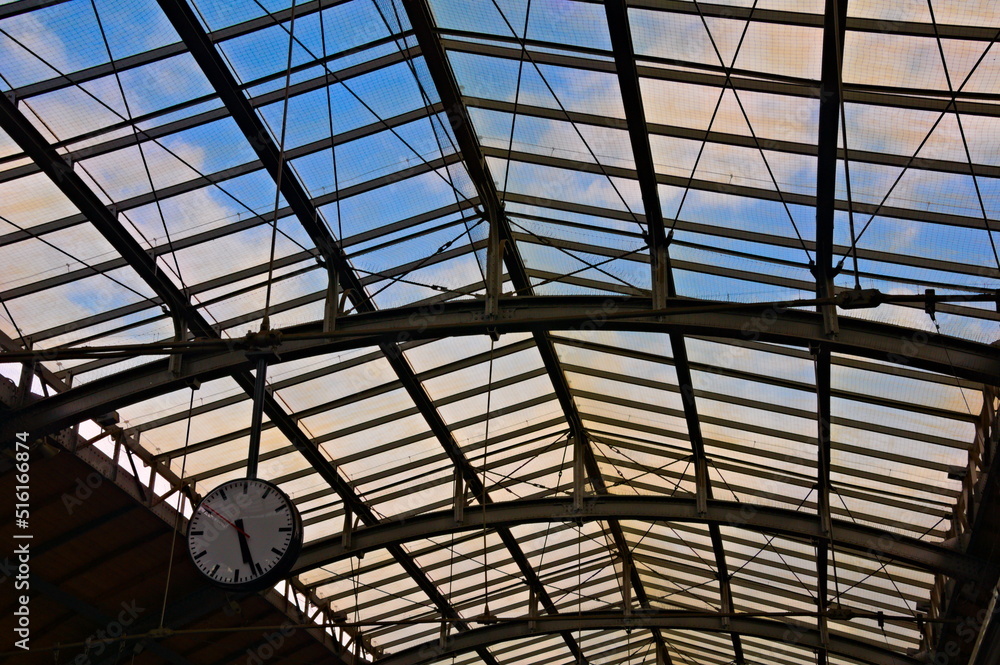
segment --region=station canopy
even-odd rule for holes
[[[186,482],[193,499],[246,472],[254,375],[246,334],[267,327],[282,334],[255,338],[278,356],[268,365],[259,473],[293,497],[305,521],[305,550],[291,583],[316,604],[362,624],[360,660],[390,662],[772,664],[910,663],[947,633],[951,597],[976,540],[973,486],[992,461],[989,434],[1000,373],[998,306],[987,297],[1000,287],[1000,6],[984,1],[711,0],[311,0],[19,0],[0,5],[0,329],[6,353],[35,349],[46,396],[21,411],[41,428],[58,429],[114,411],[131,445],[159,474],[157,493]],[[179,360],[144,352],[73,355],[67,347],[124,347],[190,340]],[[349,522],[363,559],[340,547]]]

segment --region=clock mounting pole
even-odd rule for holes
[[[263,405],[266,389],[266,373],[269,357],[267,353],[255,354],[257,360],[250,433],[247,468],[247,478],[256,479],[260,452],[260,442],[262,425]]]

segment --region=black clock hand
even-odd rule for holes
[[[251,570],[253,567],[253,563],[251,554],[248,545],[245,533],[245,531],[242,519],[237,519],[234,524],[237,528],[237,534],[242,556],[244,562],[250,564]]]

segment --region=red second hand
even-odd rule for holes
[[[216,515],[224,521],[246,537],[246,538],[250,538],[249,534],[244,531],[231,522],[225,517],[207,505],[202,505],[205,509]]]

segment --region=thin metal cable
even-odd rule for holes
[[[730,80],[735,63],[739,55],[754,14],[758,0],[754,0],[744,24],[741,34],[733,54],[732,59],[728,68],[723,63],[723,70],[725,74],[724,84],[720,88],[719,95],[702,140],[676,212],[671,222],[669,232],[673,231],[680,218],[684,204],[690,191],[691,185],[706,146],[726,92],[726,85]]]
[[[411,274],[424,266],[436,256],[447,250],[460,238],[470,232],[481,224],[485,223],[485,218],[480,218],[473,226],[468,228],[465,232],[459,234],[439,247],[435,252],[426,256],[417,263],[417,265],[398,276],[390,277],[390,283],[383,286],[372,293],[371,298],[374,298],[407,275]]]
[[[845,589],[836,597],[830,599],[830,603],[835,602],[852,589],[860,585],[870,578],[885,570],[885,576],[895,587],[895,583],[885,567],[891,562],[888,559],[883,562],[876,552],[871,552],[880,565],[876,570],[866,575],[861,579],[853,583]],[[942,516],[937,522],[920,534],[917,538],[919,540],[932,531],[946,519]],[[852,521],[857,522],[840,493],[835,492],[840,500]]]
[[[541,553],[537,567],[539,571],[539,579],[541,573],[547,548],[548,539],[552,528],[553,522],[550,521],[547,525],[541,549]],[[557,476],[556,488],[560,487],[563,474],[564,474],[566,458],[569,446],[567,445],[563,447],[563,453]],[[566,431],[557,441],[561,440],[564,435],[569,442],[569,431]]]
[[[855,289],[861,290],[857,252],[855,223],[853,206],[852,189],[850,179],[850,173],[846,129],[846,119],[844,113],[843,97],[841,94],[841,121],[844,138],[844,155],[845,175],[848,204],[848,213],[852,252],[853,261]],[[839,267],[843,265],[844,258],[842,257],[838,265]]]
[[[675,495],[684,479],[692,462],[690,455],[686,464],[672,490],[667,496],[670,498]],[[633,552],[638,548],[651,531],[658,522],[652,521],[649,526],[630,551]],[[640,494],[637,489],[633,488],[637,495]]]
[[[386,273],[366,270],[358,267],[354,267],[355,272],[362,274],[390,280],[393,283],[401,283],[430,289],[455,296],[477,297],[479,291],[475,291],[446,287],[435,284],[424,283],[406,279],[399,275],[390,275]],[[389,286],[383,286],[378,292],[385,290]]]
[[[515,132],[524,61],[526,50],[525,43],[527,36],[531,6],[531,0],[527,0],[523,30],[523,40],[520,45],[521,50],[518,62],[518,71],[516,80],[514,106],[511,116],[511,125],[509,138],[508,142],[502,191],[500,196],[502,202],[506,202],[506,195],[508,187],[512,148]]]
[[[791,573],[814,602],[818,599],[816,597],[805,583],[788,563],[782,554],[768,541],[766,545],[781,561],[786,568]],[[712,458],[708,458],[708,462],[714,467],[723,483],[732,494],[737,503],[743,503],[723,475],[722,471]],[[731,578],[736,574],[734,573],[729,577]]]
[[[956,95],[953,88],[942,43],[931,0],[927,0],[928,7],[937,45],[949,92],[962,143],[970,171],[987,234],[997,267],[1000,269],[1000,257],[993,236],[979,183],[961,118],[956,102]]]
[[[754,555],[753,555],[733,571],[730,575],[731,578],[735,577],[740,571],[755,560],[766,549],[771,546],[772,541],[776,538],[778,534],[774,534],[767,538],[767,541],[764,546],[760,547]],[[796,507],[795,510],[798,511],[804,505],[808,498],[812,493],[813,489],[811,489],[803,498]]]
[[[399,53],[404,59],[417,86],[427,112],[426,116],[436,143],[441,159],[445,160],[446,155],[434,121],[436,117],[442,132],[448,139],[453,153],[460,152],[451,140],[451,136],[445,128],[444,123],[439,114],[432,114],[431,109],[432,103],[429,95],[419,76],[412,58],[405,57],[402,46],[402,40],[397,39],[395,42]],[[450,166],[446,162],[444,166],[445,174],[454,195],[456,206],[460,208],[461,202]],[[402,23],[395,0],[389,0],[398,28],[398,33],[402,34],[403,30]],[[378,13],[390,34],[395,34],[376,0],[372,0]],[[480,272],[484,286],[487,281],[484,268],[477,252],[475,256],[477,267]],[[462,217],[465,225],[470,246],[475,244],[471,234],[471,229]]]
[[[328,64],[324,62],[313,53],[311,49],[298,38],[293,36],[294,42],[298,44],[307,54],[311,56],[316,64],[321,64],[328,77],[341,86],[370,113],[394,136],[411,152],[416,156],[418,160],[440,179],[454,189],[454,185],[444,176],[431,166],[429,162],[408,142],[392,127],[335,72],[330,69]],[[272,19],[276,25],[286,32],[289,30],[259,0],[253,2]],[[469,200],[461,191],[457,190],[462,199]]]
[[[495,339],[491,337],[488,373],[488,382],[483,456],[483,471],[481,503],[483,526],[482,536],[483,540],[483,564],[484,586],[484,618],[489,616],[489,575],[486,518],[487,480],[489,434],[492,392]]]
[[[861,289],[858,265],[857,249],[855,241],[855,225],[851,179],[850,174],[848,142],[846,120],[846,109],[843,88],[843,75],[837,75],[837,83],[840,112],[840,121],[843,140],[845,179],[848,210],[849,229],[851,241],[853,261],[855,289]],[[835,50],[842,63],[843,55],[843,45],[840,40],[839,14],[835,10],[833,13]],[[838,269],[843,266],[844,258],[838,263]]]
[[[572,119],[568,111],[564,106],[531,54],[525,47],[525,40],[520,38],[496,0],[490,0],[510,32],[532,64],[538,75],[581,141],[584,145],[594,162],[599,168],[626,209],[640,229],[644,238],[649,234],[639,221],[638,217],[631,207],[586,140],[577,125]]]
[[[27,46],[0,28],[1,33],[43,64],[54,71],[58,76],[67,80],[76,88],[123,121],[133,127],[137,132],[162,149],[192,171],[201,179],[205,180],[250,213],[251,217],[261,217],[258,213],[215,180],[215,174],[207,174],[203,172],[166,145],[137,126],[130,123],[126,117],[80,84],[72,79]],[[52,135],[58,138],[46,121],[24,100],[24,105]],[[152,248],[152,243],[132,221],[126,213],[122,212],[121,216],[132,225],[138,235]],[[107,197],[111,199],[108,193],[81,163],[81,168],[91,179],[99,190]],[[284,237],[305,251],[311,251],[286,233],[278,230]],[[0,73],[0,79],[10,88],[10,82]],[[142,297],[152,300],[147,295]]]
[[[594,269],[615,281],[617,281],[624,285],[637,290],[641,290],[640,289],[621,278],[599,267],[601,265],[609,261],[604,261],[594,264],[576,255],[570,250],[551,244],[550,239],[540,236],[536,233],[512,220],[509,220],[511,225],[530,235],[538,240],[540,244],[551,247],[572,258],[586,265],[585,269]],[[623,256],[631,255],[636,253],[640,250],[632,250]]]
[[[326,62],[322,61],[323,67],[328,77],[332,77],[335,83],[339,84],[369,112],[434,174],[446,183],[456,196],[456,203],[460,205],[460,200],[470,201],[457,187],[451,179],[450,171],[445,163],[446,175],[442,175],[437,169],[433,169],[428,161],[369,105],[343,80],[336,73],[331,70]],[[411,63],[407,57],[407,62],[412,71],[429,113],[429,98]],[[282,30],[289,31],[259,0],[253,0]],[[312,57],[317,64],[321,62],[309,48],[295,36],[290,34],[290,39],[296,43]],[[371,299],[394,284],[390,283],[370,296]],[[466,228],[471,242],[471,230],[476,227],[479,223]],[[444,153],[438,140],[436,131],[434,134],[443,158]],[[382,20],[386,22],[387,30],[392,31],[383,15]],[[419,269],[419,264],[408,272]],[[381,11],[376,3],[376,7],[381,17]],[[397,48],[403,53],[397,42]],[[467,224],[463,216],[463,224]]]
[[[338,169],[336,154],[336,143],[333,139],[335,135],[333,123],[331,85],[324,85],[327,108],[328,129],[331,140],[331,155],[334,184],[334,191],[337,195],[335,201],[335,208],[337,220],[337,239],[342,245],[345,237],[343,231]],[[327,61],[328,55],[325,35],[324,10],[320,10],[319,15],[319,24],[323,62]]]
[[[163,212],[158,192],[154,184],[143,146],[143,142],[138,139],[138,133],[116,63],[101,19],[96,4],[96,0],[91,0],[91,4],[99,29],[102,39],[126,113],[140,156],[157,212],[174,262],[176,274],[186,295],[188,290],[183,278]],[[154,270],[157,264],[154,257]]]
[[[952,98],[941,112],[916,149],[910,157],[876,208],[867,221],[856,239],[855,244],[859,243],[861,238],[875,219],[902,178],[911,166],[916,157],[934,132],[941,121],[952,108],[957,108],[957,94],[961,92],[976,72],[990,50],[1000,37],[1000,29],[998,29],[961,84],[952,94]]]
[[[196,389],[192,387],[190,391],[189,405],[184,444],[185,450],[182,459],[182,466],[179,478],[182,484],[178,489],[178,503],[174,526],[172,532],[170,552],[168,563],[163,600],[159,625],[159,629],[163,628],[174,557],[174,550],[177,536],[180,526],[180,521],[183,515],[183,504],[186,497],[183,490],[186,467],[187,453],[186,449],[190,440],[194,395]],[[151,474],[155,474],[155,465],[151,470]]]
[[[287,53],[285,85],[283,95],[281,128],[278,149],[278,165],[276,181],[274,204],[274,215],[270,245],[270,254],[266,287],[264,312],[261,326],[261,330],[269,330],[270,326],[269,319],[277,236],[278,218],[277,214],[281,195],[281,187],[285,164],[285,152],[284,148],[287,128],[288,110],[288,104],[291,76],[291,66],[293,53],[296,0],[292,0],[290,19],[288,49]]]
[[[552,283],[561,281],[590,269],[594,269],[620,259],[624,259],[641,253],[647,250],[647,246],[645,244],[639,248],[621,253],[595,263],[589,263],[583,259],[571,254],[572,257],[586,264],[586,266],[564,274],[537,282],[533,286],[534,289]],[[520,229],[524,230],[544,243],[547,239],[543,236],[538,236],[521,225],[517,225]]]
[[[783,193],[780,188],[758,138],[754,131],[748,115],[731,78],[727,76],[724,83],[729,85],[752,137],[781,203],[792,225],[800,244],[808,257],[810,256],[809,251],[802,237]],[[713,36],[698,0],[693,1],[720,65],[726,66]],[[808,260],[812,264],[812,258]]]
[[[957,370],[951,358],[950,352],[946,346],[943,347],[949,364],[952,370],[952,376],[955,380],[956,386],[962,399],[967,411],[969,415],[974,415],[970,405],[965,395],[965,391],[957,374]],[[942,334],[941,329],[936,317],[932,316],[932,320],[935,326],[936,331],[938,335]]]
[[[26,101],[22,101],[23,105],[55,139],[58,144],[60,141],[59,136],[45,119]],[[114,201],[114,199],[106,189],[84,164],[79,163],[80,170],[90,178],[96,188],[109,200]],[[152,243],[139,227],[135,224],[127,214],[121,211],[121,217],[125,219],[137,234],[149,247],[153,247]],[[0,34],[3,34],[37,58],[41,59],[40,57],[6,32],[0,27]],[[107,104],[88,91],[89,95],[107,108],[112,109]],[[7,87],[12,87],[9,80],[0,73],[0,79]],[[125,119],[121,114],[111,109],[118,117]],[[63,148],[66,155],[70,155],[68,148]],[[57,152],[59,148],[48,146]],[[154,263],[154,272],[158,269]],[[179,281],[181,275],[176,275]],[[45,65],[50,64],[42,60]],[[167,267],[171,268],[168,262]],[[117,212],[115,216],[117,222],[117,216]]]

